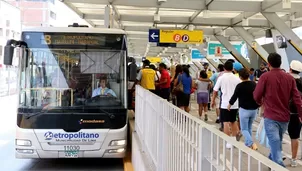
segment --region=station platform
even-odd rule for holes
[[[297,160],[298,166],[299,167],[292,167],[290,166],[291,150],[290,138],[287,132],[286,133],[283,140],[283,156],[287,158],[284,160],[284,164],[285,164],[287,169],[291,171],[298,171],[302,170],[302,151],[300,147],[299,148],[298,155],[298,159],[300,159],[301,160]],[[255,139],[256,135],[256,132],[261,119],[260,117],[257,117],[253,124],[253,139],[256,144],[257,144],[258,148],[257,152],[261,153],[262,155],[267,156],[269,155],[269,149],[259,144],[259,142]],[[207,123],[208,123],[214,126],[218,129],[220,128],[220,124],[216,124],[215,122],[217,117],[216,116],[215,109],[211,109],[208,114],[208,119]],[[196,101],[192,100],[191,101],[191,109],[190,114],[198,118],[199,118],[198,111],[198,106]],[[242,137],[240,142],[244,143],[244,137]],[[226,158],[227,162],[230,163],[230,159]],[[227,169],[231,170],[230,164]],[[234,170],[236,171],[239,169],[235,167]],[[235,163],[235,166],[238,166],[238,163]],[[248,164],[245,162],[243,162],[243,164]],[[204,119],[204,115],[203,117],[200,119]],[[301,139],[299,143],[302,143]],[[234,154],[236,155],[236,151]],[[238,152],[238,149],[234,149],[237,150]]]
[[[130,171],[134,170],[136,164],[137,166],[137,153],[133,147],[133,138],[136,139],[138,138],[132,134],[137,134],[135,121],[142,118],[135,116],[137,115],[133,111],[129,112],[129,144],[132,148],[132,154],[130,153],[131,149],[128,150],[129,153],[125,159],[67,159],[45,160],[37,159],[33,160],[15,159],[14,152],[15,121],[16,117],[15,114],[15,110],[17,106],[17,95],[0,97],[1,118],[3,119],[0,125],[0,170],[7,171],[53,171],[62,170],[97,171],[118,171],[123,170]],[[221,153],[219,156],[219,162],[227,161],[225,167],[220,170],[231,170],[236,171],[243,170],[247,170],[249,164],[257,168],[258,163],[257,160],[251,160],[250,164],[247,159],[243,159],[240,165],[238,160],[232,160],[231,155],[234,158],[239,158],[239,153],[242,149],[235,147],[231,150],[225,149],[225,157]],[[284,161],[286,165],[286,169],[290,171],[297,171],[302,169],[302,161],[298,159],[298,167],[292,168],[290,165],[289,158],[291,157],[290,138],[286,133],[283,143],[283,155],[288,158]],[[212,109],[208,114],[208,119],[207,123],[214,129],[218,130],[220,124],[215,124],[216,116],[215,111]],[[189,114],[196,119],[200,120],[198,116],[198,107],[197,102],[193,99],[190,104],[191,110]],[[259,150],[255,153],[259,153],[266,158],[270,150],[258,144]],[[253,125],[253,133],[255,138],[256,130],[261,119],[257,118]],[[192,161],[187,161],[187,163],[191,162],[191,169],[184,169],[194,171],[199,169],[192,167],[197,163],[195,159]],[[219,151],[223,152],[224,148],[222,143],[219,143]],[[141,156],[141,160],[148,160],[148,157]],[[301,149],[299,149],[298,158],[301,159]],[[260,170],[268,170],[268,167],[263,166]],[[247,158],[247,154],[242,154],[241,158]],[[197,156],[191,150],[191,156]],[[178,170],[182,171],[182,169],[173,169],[173,166],[170,170]],[[186,153],[183,157],[190,158]],[[243,137],[239,143],[243,144]],[[189,147],[183,144],[183,148],[187,148]],[[214,158],[213,161],[218,162]],[[244,169],[239,169],[240,166]],[[145,171],[143,169],[138,171]],[[255,140],[256,144],[257,140]]]

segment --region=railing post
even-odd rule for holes
[[[198,167],[198,171],[210,171],[211,167],[211,162],[213,161],[209,161],[210,159],[211,154],[211,149],[209,149],[211,146],[211,138],[210,140],[211,135],[209,131],[205,128],[200,125],[199,128],[200,135],[199,138],[199,146],[198,144],[199,152]]]
[[[162,116],[165,111],[164,110],[164,102],[161,98],[159,105],[158,111],[156,112],[158,125],[157,128],[157,171],[163,171],[163,164],[162,166],[163,160],[162,162],[163,158],[164,150],[163,146],[165,145],[163,139],[163,132],[164,134],[163,125],[163,118]]]

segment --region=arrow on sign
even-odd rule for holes
[[[151,36],[151,37],[154,41],[155,38],[158,38],[158,35],[157,35],[153,32]]]

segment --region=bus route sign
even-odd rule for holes
[[[52,45],[100,45],[104,44],[105,40],[105,37],[99,36],[88,36],[82,35],[84,36],[70,35],[44,35],[44,39],[41,43],[45,42],[45,44]]]
[[[159,42],[162,43],[180,43],[195,44],[199,44],[203,43],[203,31],[201,30],[196,30],[192,31],[186,30],[160,30],[159,38]]]

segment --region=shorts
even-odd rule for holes
[[[226,109],[220,109],[220,118],[221,122],[232,122],[230,123],[236,122],[237,117],[238,109],[230,109],[230,111],[229,111]]]
[[[291,139],[298,139],[300,138],[301,124],[299,119],[299,115],[297,114],[291,114],[290,117],[290,121],[288,127],[288,132]]]
[[[183,107],[188,107],[190,103],[190,94],[186,94],[182,92],[178,93],[176,96],[177,105],[178,107],[185,106]]]
[[[207,104],[209,101],[209,93],[207,92],[199,92],[197,95],[197,103],[200,104]]]
[[[217,96],[215,100],[215,106],[218,110],[220,107],[220,97]]]

